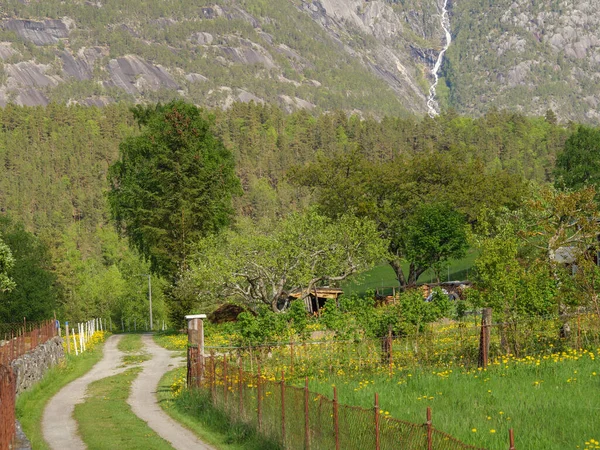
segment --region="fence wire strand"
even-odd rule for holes
[[[272,376],[254,374],[243,369],[244,360],[240,358],[236,361],[228,361],[228,357],[201,357],[198,347],[189,347],[188,381],[189,387],[202,389],[210,393],[213,405],[227,414],[233,421],[248,424],[257,429],[266,438],[281,445],[285,449],[348,449],[352,448],[388,450],[399,449],[427,449],[430,443],[437,450],[477,449],[431,427],[432,432],[428,438],[427,425],[411,423],[385,416],[377,409],[339,404],[326,396],[300,387],[286,384]]]

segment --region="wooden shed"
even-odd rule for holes
[[[339,288],[327,287],[319,287],[310,291],[309,295],[304,300],[306,309],[310,313],[318,313],[328,299],[334,299],[337,301],[338,297],[343,294],[343,290]],[[290,300],[302,298],[306,291],[304,290],[298,290],[289,294]]]

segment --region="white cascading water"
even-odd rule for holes
[[[439,105],[435,98],[436,96],[436,89],[439,79],[438,73],[442,63],[444,55],[451,43],[452,38],[450,32],[450,22],[447,8],[448,0],[445,0],[442,8],[441,24],[445,34],[446,42],[443,48],[439,54],[435,64],[431,72],[434,78],[434,82],[429,89],[429,96],[427,101],[428,115],[432,118],[439,114]]]

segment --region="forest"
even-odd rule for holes
[[[228,300],[254,311],[279,311],[280,297],[291,290],[336,284],[384,262],[393,266],[400,287],[409,291],[426,269],[442,270],[449,261],[474,248],[479,251],[470,305],[493,305],[505,314],[547,314],[581,306],[595,307],[596,266],[590,258],[597,233],[596,165],[598,130],[573,123],[559,123],[551,110],[543,117],[528,117],[508,111],[491,110],[479,119],[462,116],[450,110],[435,118],[387,117],[380,120],[334,112],[313,115],[303,110],[288,114],[276,106],[238,103],[226,110],[206,110],[178,101],[162,105],[141,107],[119,104],[102,108],[77,106],[21,107],[10,105],[0,111],[0,192],[2,251],[7,283],[0,294],[0,323],[44,319],[55,313],[61,319],[80,320],[93,316],[110,317],[115,324],[125,320],[147,321],[147,275],[151,273],[155,323],[177,323],[187,312],[208,312]],[[568,246],[579,269],[574,277],[554,254]],[[385,323],[370,324],[375,334]]]

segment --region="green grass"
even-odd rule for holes
[[[400,371],[390,376],[386,373],[370,374],[353,373],[312,381],[310,389],[332,397],[332,385],[337,385],[340,403],[373,408],[375,391],[379,394],[381,409],[392,417],[416,423],[425,423],[427,405],[433,409],[433,426],[467,443],[493,450],[505,450],[508,446],[508,429],[515,429],[516,447],[520,450],[556,450],[594,448],[586,445],[591,439],[600,440],[599,418],[600,414],[600,367],[590,353],[580,353],[555,362],[552,358],[537,360],[533,358],[526,362],[510,361],[505,365],[491,366],[489,370],[466,372],[457,367],[450,372],[439,369]]]
[[[201,391],[190,391],[183,389],[176,394],[172,386],[183,386],[186,368],[180,368],[171,371],[164,375],[159,384],[158,395],[159,403],[165,412],[192,431],[203,441],[221,450],[262,450],[279,449],[278,445],[265,441],[251,427],[241,424],[232,423],[227,416],[212,406],[209,397]]]
[[[88,397],[84,403],[76,405],[74,414],[79,426],[79,431],[84,441],[90,450],[99,449],[110,449],[145,450],[150,449],[161,450],[172,449],[169,443],[156,434],[145,422],[134,414],[126,401],[129,396],[131,384],[140,372],[141,368],[132,368],[121,374],[105,378],[90,384],[87,391]]]
[[[121,338],[117,346],[120,351],[129,353],[136,352],[140,352],[143,348],[143,344],[141,340],[141,334],[124,334]]]
[[[127,353],[122,359],[124,365],[132,365],[144,362],[150,359],[150,355],[143,351],[144,347],[141,338],[141,334],[125,334],[120,340],[117,346],[120,351]]]
[[[341,285],[345,294],[349,295],[354,293],[361,295],[370,290],[375,290],[383,288],[388,288],[398,285],[395,275],[391,267],[387,264],[380,264],[369,271],[365,272]],[[449,270],[442,271],[441,277],[441,281],[464,281],[468,279],[477,255],[475,251],[471,250],[464,259],[450,261]],[[435,275],[431,269],[422,274],[418,281],[420,283],[427,283],[436,281]],[[408,264],[403,264],[403,271],[408,275]],[[384,289],[384,293],[391,293],[391,289]]]
[[[64,361],[49,370],[41,381],[31,389],[23,393],[18,397],[16,405],[16,413],[25,433],[31,442],[34,449],[44,450],[49,448],[42,435],[41,422],[44,408],[49,400],[64,386],[83,375],[93,367],[102,358],[102,347],[98,346],[93,349],[76,356],[67,355]]]

